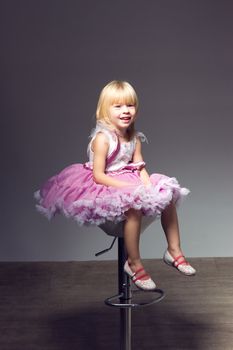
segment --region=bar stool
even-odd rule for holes
[[[131,350],[132,327],[131,323],[131,319],[132,315],[131,312],[133,308],[150,306],[151,305],[159,302],[166,296],[163,290],[157,288],[152,291],[142,291],[138,289],[132,290],[130,281],[131,282],[129,277],[124,271],[124,265],[127,258],[126,250],[125,250],[123,234],[124,222],[121,222],[117,224],[111,222],[107,222],[104,224],[99,226],[106,234],[114,237],[114,238],[109,248],[103,250],[95,254],[95,256],[101,255],[111,250],[116,240],[118,239],[118,294],[115,295],[108,298],[104,301],[106,305],[112,307],[119,308],[120,312],[120,350]],[[150,292],[152,296],[150,301],[140,302],[133,302],[133,296],[137,293],[141,293],[147,297]],[[154,218],[143,217],[142,226],[142,231],[151,224]]]

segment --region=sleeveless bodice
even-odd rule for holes
[[[93,159],[94,155],[92,149],[92,143],[98,133],[101,132],[105,134],[108,140],[109,144],[109,148],[107,156],[106,167],[105,172],[112,172],[119,171],[126,168],[130,166],[131,167],[140,164],[140,167],[146,163],[142,162],[136,164],[131,162],[132,160],[135,149],[137,138],[138,136],[143,141],[145,141],[145,137],[142,133],[138,132],[135,135],[129,142],[120,143],[116,133],[112,130],[109,129],[101,123],[97,123],[96,128],[92,132],[90,136],[91,140],[88,146],[87,153],[90,161],[85,165],[93,169]],[[114,157],[110,157],[114,154],[115,153]]]

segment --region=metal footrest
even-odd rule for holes
[[[165,296],[165,294],[163,290],[156,288],[157,289],[151,291],[133,290],[131,291],[132,295],[132,297],[131,297],[127,299],[124,298],[124,293],[118,294],[108,298],[104,301],[106,305],[113,307],[120,308],[128,308],[145,307],[160,302]],[[133,294],[138,294],[142,292],[145,296],[149,294],[155,294],[150,301],[145,301],[134,303],[132,300],[133,296]],[[117,300],[120,302],[115,302],[113,301]]]

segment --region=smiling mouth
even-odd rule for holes
[[[131,117],[120,117],[120,120],[128,121],[131,120]]]

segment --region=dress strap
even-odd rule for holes
[[[107,164],[109,164],[114,160],[118,153],[120,149],[120,142],[116,134],[115,133],[116,138],[116,142],[115,147],[113,150],[108,156],[106,160]]]

